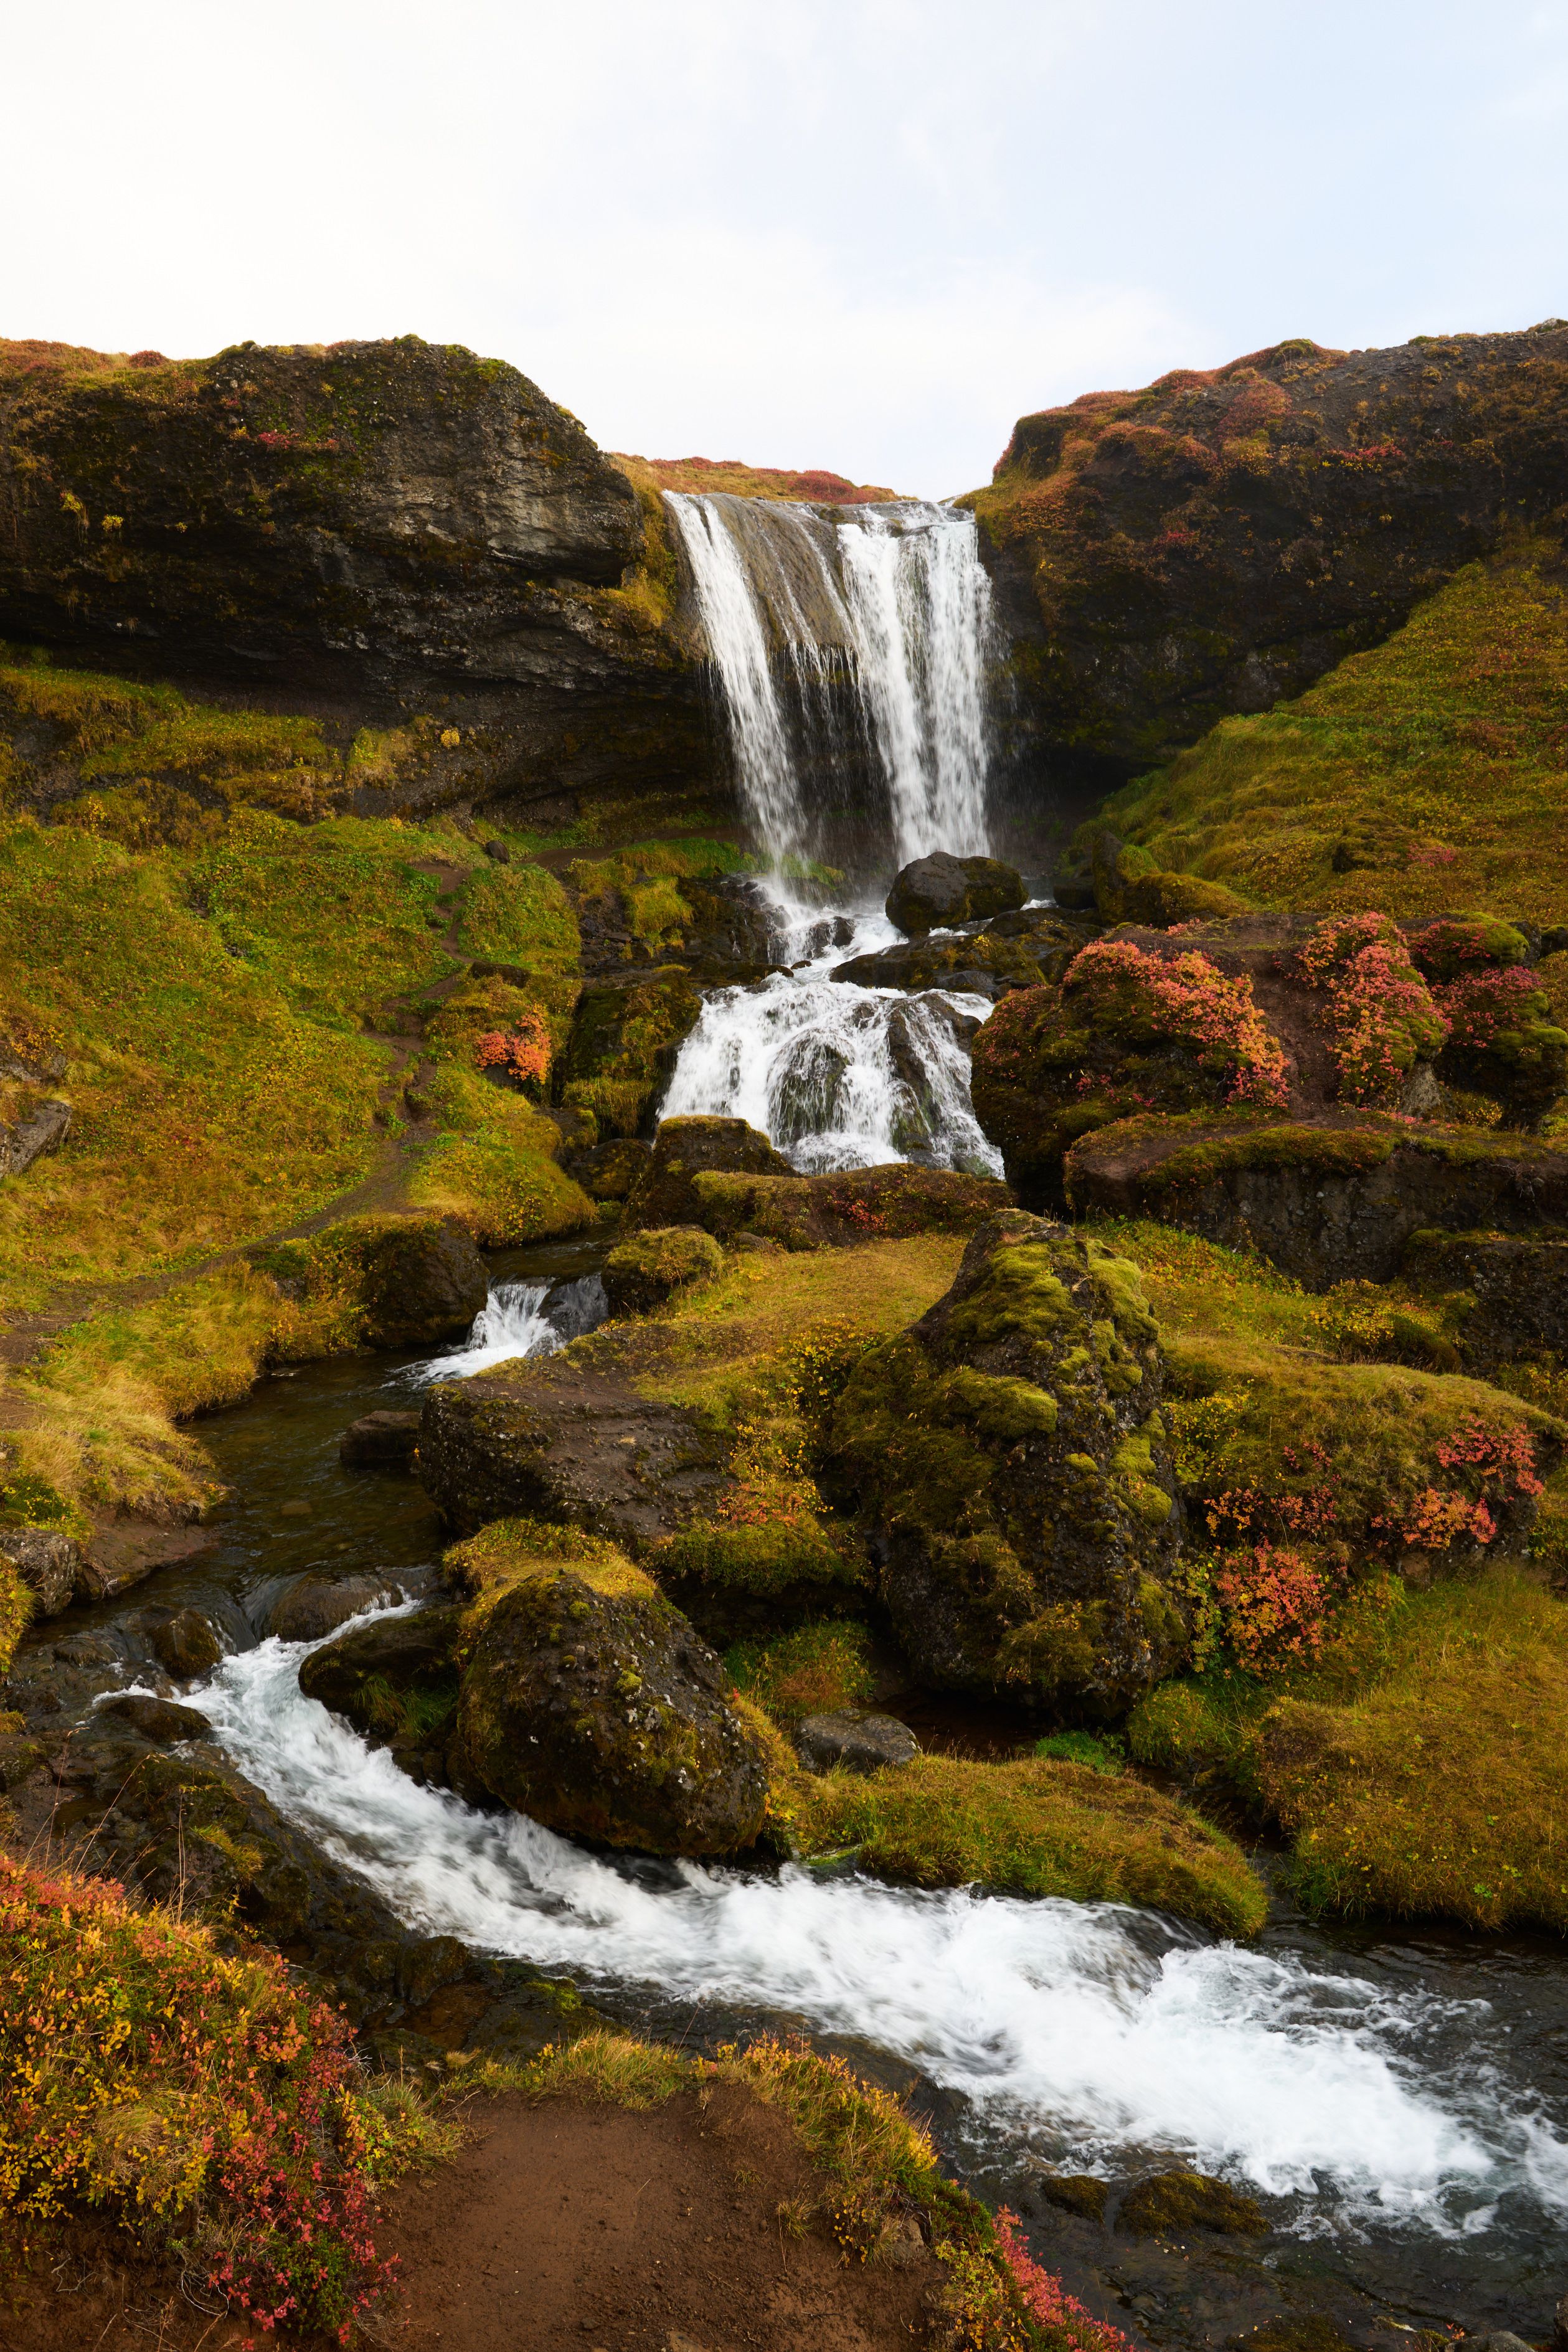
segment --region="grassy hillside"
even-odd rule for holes
[[[1498,557],[1468,566],[1382,646],[1343,661],[1309,692],[1260,716],[1227,719],[1167,766],[1139,778],[1108,807],[1110,822],[1166,866],[1215,878],[1267,907],[1347,909],[1375,906],[1400,917],[1481,905],[1548,924],[1568,917],[1568,842],[1562,821],[1568,793],[1568,562],[1555,535],[1521,531]]]

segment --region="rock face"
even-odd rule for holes
[[[729,1853],[752,1843],[762,1825],[769,1781],[763,1741],[729,1704],[729,1682],[718,1659],[646,1575],[613,1548],[569,1530],[512,1523],[493,1528],[449,1557],[448,1574],[479,1597],[465,1625],[458,1736],[463,1771],[506,1803],[564,1834],[655,1853],[697,1854]]]
[[[792,1250],[857,1245],[873,1239],[902,1239],[924,1232],[967,1233],[1012,1202],[1007,1188],[995,1179],[895,1163],[812,1177],[733,1174],[704,1171],[691,1180],[698,1217],[704,1228],[728,1244],[761,1239]]]
[[[704,1223],[693,1179],[700,1172],[717,1171],[750,1175],[792,1176],[794,1171],[763,1134],[736,1118],[693,1116],[666,1119],[655,1137],[650,1161],[639,1173],[627,1198],[624,1223],[627,1231]]]
[[[1400,1270],[1406,1245],[1427,1228],[1464,1231],[1482,1226],[1514,1234],[1568,1223],[1568,1153],[1530,1136],[1401,1121],[1369,1112],[1300,1123],[1245,1114],[1221,1118],[1132,1118],[1104,1129],[1075,1143],[1066,1160],[1066,1194],[1076,1212],[1156,1217],[1231,1247],[1255,1249],[1311,1289],[1326,1289],[1346,1279],[1388,1280]]]
[[[1023,908],[1026,893],[1021,875],[1003,862],[982,856],[959,857],[946,852],[936,852],[903,866],[896,878],[885,903],[889,919],[910,936]]]
[[[563,1106],[593,1114],[600,1139],[633,1139],[652,1129],[655,1106],[665,1091],[679,1048],[700,1015],[701,997],[683,966],[665,966],[647,974],[594,981],[583,991],[570,1040],[554,1076]]]
[[[649,1314],[685,1289],[711,1281],[723,1268],[723,1253],[715,1240],[700,1227],[653,1228],[634,1235],[610,1251],[603,1268],[603,1283],[613,1316]]]
[[[59,1614],[72,1601],[80,1562],[79,1546],[67,1536],[46,1528],[0,1528],[0,1558],[7,1561],[34,1596],[34,1616],[43,1618]]]
[[[1133,1265],[1062,1228],[1013,1211],[974,1234],[952,1289],[910,1329],[862,1359],[834,1412],[827,1445],[831,1486],[858,1504],[881,1561],[881,1593],[910,1661],[927,1683],[1120,1709],[1174,1667],[1185,1648],[1186,1624],[1168,1585],[1182,1520],[1161,1417],[1163,1356]]]
[[[1013,670],[1035,737],[1110,773],[1150,766],[1228,713],[1258,711],[1303,688],[1347,654],[1382,640],[1462,565],[1492,549],[1505,524],[1548,513],[1568,498],[1568,326],[1555,320],[1526,333],[1419,338],[1397,349],[1343,353],[1292,340],[1210,372],[1176,371],[1140,392],[1098,393],[1019,421],[990,488],[971,496],[1004,622],[1017,637]]]
[[[579,784],[708,774],[694,661],[647,593],[623,608],[615,592],[645,561],[653,531],[660,576],[670,569],[657,515],[571,416],[510,365],[407,337],[318,349],[240,346],[204,361],[126,360],[58,345],[0,343],[0,468],[8,482],[11,525],[0,562],[0,631],[133,661],[143,646],[153,667],[266,678],[269,688],[365,699],[361,717],[380,727],[441,699],[451,747],[442,744],[408,804],[566,795]],[[364,813],[386,814],[385,793],[362,793]]]

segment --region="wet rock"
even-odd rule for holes
[[[1021,875],[1003,862],[983,856],[957,857],[944,851],[909,863],[898,875],[885,904],[889,919],[910,935],[1021,908],[1026,896]]]
[[[628,1194],[624,1222],[626,1231],[704,1223],[694,1180],[700,1173],[713,1171],[750,1175],[791,1176],[795,1172],[764,1136],[740,1118],[694,1116],[668,1118],[658,1128],[648,1163]]]
[[[41,1154],[56,1150],[70,1132],[71,1107],[61,1099],[49,1099],[26,1111],[13,1124],[0,1123],[0,1177],[22,1175]]]
[[[319,1641],[360,1613],[397,1599],[397,1589],[388,1580],[373,1573],[335,1578],[310,1575],[295,1582],[274,1603],[265,1622],[264,1634],[292,1642]]]
[[[932,989],[970,990],[997,997],[1013,989],[1036,986],[1049,979],[1058,981],[1073,955],[1085,944],[1092,927],[1072,926],[1050,909],[1029,909],[957,928],[940,936],[921,936],[851,960],[834,968],[833,980],[866,987],[899,989],[912,993]]]
[[[212,1727],[208,1717],[196,1709],[153,1696],[130,1693],[106,1701],[99,1710],[100,1717],[122,1723],[153,1745],[165,1746],[208,1736]]]
[[[841,1769],[863,1774],[910,1762],[920,1751],[919,1742],[908,1727],[890,1717],[847,1709],[805,1717],[795,1735],[801,1763],[815,1774]]]
[[[365,1221],[374,1229],[356,1234],[353,1252],[361,1274],[363,1306],[363,1337],[371,1347],[389,1349],[416,1349],[466,1333],[489,1297],[489,1276],[485,1263],[470,1235],[461,1226],[420,1217]]]
[[[345,1430],[339,1443],[339,1462],[346,1468],[409,1468],[417,1443],[419,1412],[380,1410],[361,1417]]]
[[[186,1607],[172,1613],[166,1621],[151,1629],[150,1637],[153,1649],[168,1673],[176,1680],[191,1680],[212,1672],[223,1655],[222,1644],[213,1625],[199,1611]]]
[[[858,1506],[880,1566],[881,1593],[912,1669],[930,1685],[1046,1698],[1068,1696],[1109,1712],[1123,1708],[1180,1662],[1187,1638],[1183,1605],[1171,1587],[1182,1517],[1161,1418],[1163,1358],[1135,1265],[1068,1229],[1010,1211],[984,1223],[971,1240],[953,1286],[913,1328],[861,1358],[832,1416],[823,1475],[829,1495]]]
[[[0,1559],[6,1559],[33,1594],[35,1619],[58,1615],[72,1599],[81,1558],[76,1541],[57,1531],[35,1528],[0,1528]]]
[[[461,1382],[437,1383],[426,1394],[418,1454],[418,1476],[450,1528],[467,1534],[494,1520],[522,1515],[594,1528],[640,1552],[709,1505],[728,1482],[692,1411],[645,1401],[622,1376],[577,1362],[570,1355],[502,1365]]]
[[[479,1601],[465,1631],[457,1746],[463,1771],[507,1804],[565,1835],[655,1853],[700,1854],[733,1852],[752,1843],[762,1824],[768,1785],[767,1754],[761,1737],[730,1706],[730,1681],[717,1657],[649,1579],[616,1548],[574,1530],[513,1524],[492,1527],[448,1557],[449,1573]]]
[[[1094,2176],[1061,2174],[1047,2172],[1038,2181],[1038,2194],[1049,2204],[1062,2210],[1093,2221],[1103,2221],[1108,2194],[1108,2182]]]
[[[458,1706],[458,1675],[455,1656],[461,1612],[451,1604],[444,1604],[357,1627],[304,1658],[299,1676],[302,1691],[350,1722],[372,1747],[384,1747],[421,1781],[444,1782],[447,1776],[447,1746]]]
[[[639,1232],[613,1249],[605,1258],[603,1272],[604,1286],[611,1314],[619,1317],[650,1313],[682,1291],[713,1280],[723,1269],[723,1252],[710,1234],[698,1227],[679,1226]]]
[[[1233,2235],[1260,2235],[1267,2232],[1269,2224],[1256,2200],[1229,2187],[1225,2181],[1187,2169],[1173,2169],[1142,2180],[1121,2199],[1116,2216],[1117,2230],[1129,2235],[1156,2235],[1200,2229]]]
[[[76,1598],[89,1601],[110,1599],[139,1583],[162,1567],[185,1563],[217,1548],[219,1538],[210,1529],[198,1527],[169,1528],[134,1520],[118,1520],[97,1528],[83,1550],[76,1572]]]

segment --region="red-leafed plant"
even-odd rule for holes
[[[1281,1108],[1287,1099],[1285,1057],[1255,1000],[1249,976],[1226,977],[1208,957],[1190,949],[1169,961],[1127,940],[1093,941],[1074,959],[1063,984],[1079,1017],[1086,1012],[1100,1026],[1134,1043],[1171,1039],[1194,1049],[1199,1066],[1232,1072],[1229,1099],[1265,1107]]]
[[[518,1014],[515,1028],[481,1033],[475,1041],[475,1059],[479,1069],[499,1068],[523,1083],[542,1083],[548,1075],[553,1046],[545,1015],[535,1008],[526,1007]]]
[[[1298,967],[1309,984],[1323,992],[1342,1099],[1361,1106],[1390,1108],[1396,1103],[1403,1084],[1418,1060],[1436,1055],[1447,1036],[1447,1023],[1412,961],[1397,928],[1383,914],[1370,911],[1321,923],[1299,952]]]

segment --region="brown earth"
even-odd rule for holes
[[[795,2231],[824,2189],[783,2116],[731,2084],[683,2093],[650,2111],[505,2096],[470,2111],[468,2139],[453,2164],[405,2182],[385,2198],[376,2242],[400,2262],[401,2285],[357,2339],[387,2352],[903,2352],[931,2340],[931,2303],[943,2278],[932,2254],[910,2234],[906,2263],[865,2264],[841,2252],[823,2216]],[[124,2234],[97,2216],[36,2233],[30,2254],[0,2261],[0,2352],[232,2352],[248,2331],[195,2281],[138,2258]]]
[[[377,2339],[392,2352],[552,2352],[574,2343],[590,2352],[881,2352],[930,2341],[929,2300],[942,2277],[932,2255],[912,2241],[904,2268],[843,2257],[822,2217],[795,2236],[785,2209],[813,2204],[823,2189],[784,2116],[732,2085],[684,2093],[649,2112],[506,2097],[484,2107],[458,2159],[432,2180],[409,2182],[388,2198],[380,2243],[403,2261],[404,2312],[379,2324]]]

